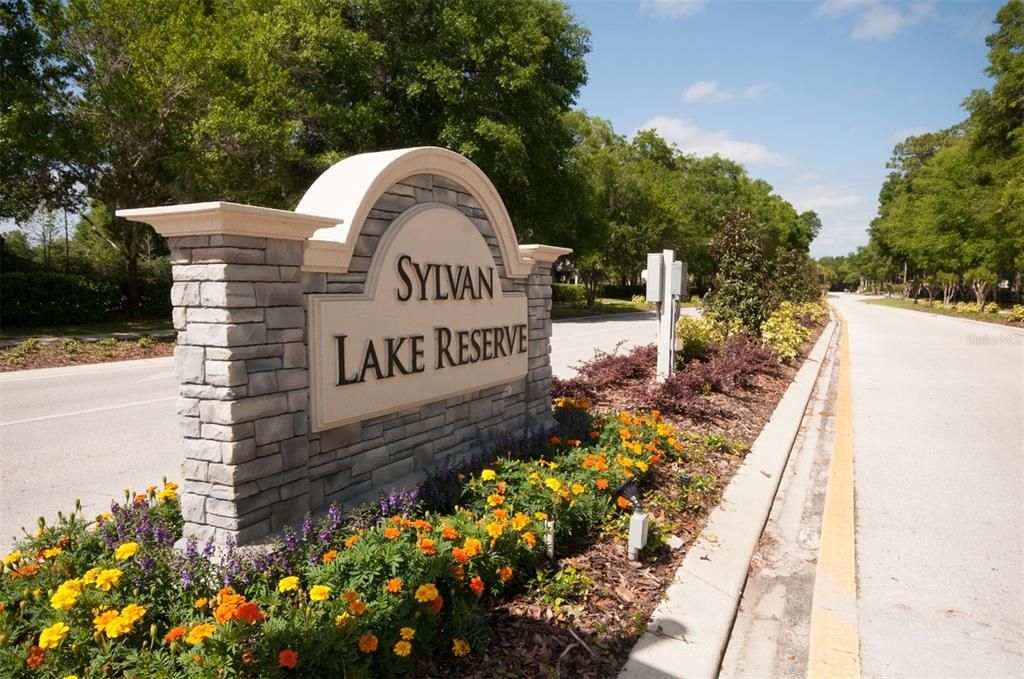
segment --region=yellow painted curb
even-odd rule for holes
[[[820,679],[840,677],[857,678],[861,676],[857,619],[857,588],[856,584],[853,440],[848,325],[838,311],[834,311],[841,323],[839,379],[836,409],[836,424],[829,478],[823,512],[820,543],[813,598],[809,644],[808,676],[812,679]]]

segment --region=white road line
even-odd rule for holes
[[[0,422],[0,427],[10,426],[29,423],[93,413],[149,404],[171,401],[178,399],[176,396],[157,399],[138,401],[122,404],[75,411],[13,421],[7,422]]]

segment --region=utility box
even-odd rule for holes
[[[649,302],[662,302],[662,283],[663,257],[661,253],[650,253],[647,255],[646,286],[646,300]]]
[[[675,261],[673,264],[672,279],[672,294],[681,298],[686,296],[687,290],[687,263],[683,261]]]

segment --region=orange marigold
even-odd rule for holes
[[[495,509],[493,513],[494,518],[499,521],[503,521],[507,519],[507,514],[506,510],[502,509]]]
[[[468,562],[469,558],[468,553],[462,548],[456,547],[452,549],[453,558],[460,563],[464,563]]]
[[[595,483],[596,487],[600,490],[608,490],[609,484],[607,480],[603,478],[599,478]]]
[[[366,612],[367,608],[366,604],[361,601],[353,601],[349,606],[350,610],[356,615],[360,615]]]
[[[388,539],[397,539],[400,535],[400,530],[395,528],[389,527],[384,529],[384,537]]]
[[[481,541],[475,538],[467,538],[463,544],[463,549],[468,557],[472,558],[480,554],[482,550],[482,545]]]
[[[288,669],[293,669],[296,667],[298,659],[298,654],[294,649],[287,648],[279,652],[278,660],[281,666]]]
[[[358,643],[360,651],[367,654],[375,652],[378,647],[378,639],[373,633],[366,633],[359,638]]]
[[[436,553],[436,547],[435,543],[432,539],[424,537],[419,541],[418,546],[421,552],[429,556],[434,556]]]
[[[176,641],[184,635],[186,631],[186,627],[180,625],[175,627],[168,631],[164,638],[165,642],[171,643]]]
[[[503,565],[497,572],[500,579],[504,582],[508,582],[513,576],[513,569],[508,565]]]
[[[478,576],[473,576],[470,581],[469,586],[472,591],[478,596],[483,593],[485,588],[485,584],[483,580]]]
[[[551,436],[550,441],[551,445],[556,446],[560,445],[561,444],[561,440],[559,436]]]
[[[528,531],[522,534],[522,538],[531,548],[536,546],[536,538],[532,532]]]
[[[442,530],[442,537],[447,540],[456,540],[459,536],[458,532],[453,528],[449,526],[445,526]]]
[[[434,613],[440,613],[443,607],[444,603],[444,598],[439,593],[438,596],[429,604]]]
[[[235,617],[243,621],[248,624],[252,624],[261,621],[265,618],[265,614],[262,612],[257,604],[253,602],[245,602],[237,608]]]
[[[359,541],[360,537],[359,535],[353,535],[346,539],[344,544],[346,548],[351,548]]]
[[[616,498],[616,502],[619,507],[624,509],[630,507],[630,501],[621,495]]]
[[[331,549],[324,554],[321,559],[323,563],[329,563],[335,559],[338,553],[336,549]]]
[[[393,593],[397,593],[401,591],[403,582],[400,578],[395,577],[388,580],[385,587],[388,592]]]

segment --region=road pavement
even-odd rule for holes
[[[85,513],[90,516],[108,510],[111,497],[119,497],[124,488],[138,490],[160,482],[162,477],[179,478],[180,448],[174,404],[177,392],[172,359],[164,358],[0,374],[0,552],[4,552],[23,525],[33,530],[38,516],[53,517],[58,510],[69,511],[78,497]],[[611,352],[621,342],[626,346],[656,341],[656,324],[652,313],[637,313],[558,321],[553,324],[552,351],[553,373],[563,377],[571,376],[575,364],[592,356],[596,348]]]
[[[862,674],[866,677],[1024,677],[1024,359],[1024,330],[868,304],[855,295],[840,295],[832,299],[848,324],[855,508],[856,617]],[[722,669],[722,676],[805,676],[813,564],[819,560],[817,533],[821,524],[821,495],[829,475],[821,460],[820,442],[831,439],[831,424],[811,416],[804,439],[793,452],[784,484],[763,540],[760,561],[755,561]],[[827,411],[835,403],[831,397],[820,404]],[[792,521],[797,512],[803,515],[798,525]]]
[[[865,676],[939,677],[944,676],[1024,677],[1024,394],[1024,330],[862,303],[856,296],[843,295],[835,303],[849,324],[853,419],[859,629],[861,644],[861,665]]]

